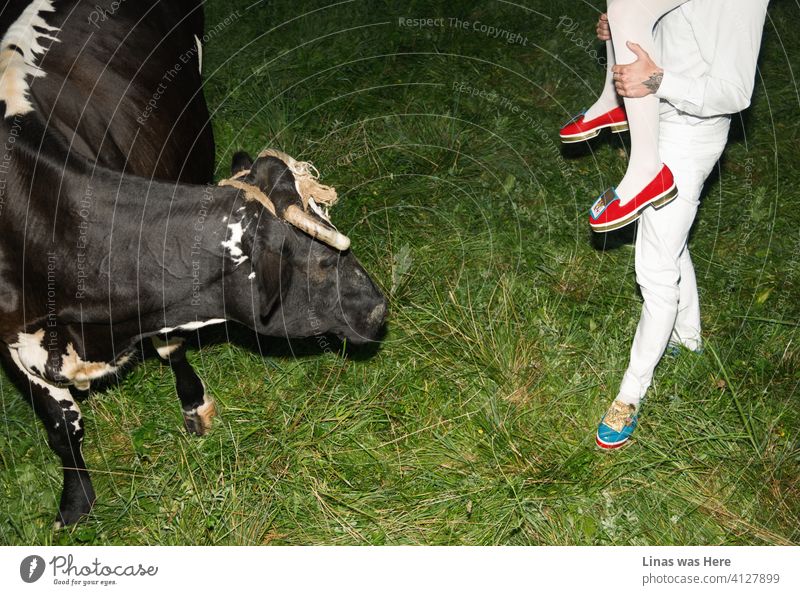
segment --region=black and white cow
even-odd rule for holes
[[[214,143],[206,104],[201,85],[202,45],[204,20],[201,0],[23,0],[10,3],[2,12],[2,32],[16,23],[21,36],[30,38],[31,28],[42,32],[24,52],[30,75],[30,104],[35,104],[46,119],[48,129],[59,131],[66,140],[70,150],[108,167],[146,177],[195,183],[206,183],[212,180],[214,164]],[[36,52],[37,47],[51,46],[53,51]],[[33,66],[38,52],[38,72]]]
[[[96,497],[80,450],[84,429],[75,393],[89,388],[92,381],[117,372],[127,364],[141,339],[156,338],[160,354],[171,362],[188,430],[203,434],[210,422],[214,405],[186,360],[179,332],[232,320],[267,335],[298,338],[330,333],[356,344],[379,339],[386,314],[385,298],[349,250],[336,250],[288,223],[280,215],[302,204],[291,172],[279,158],[262,158],[253,163],[244,181],[267,193],[276,205],[277,217],[235,188],[169,182],[123,173],[120,163],[131,172],[131,154],[137,155],[136,171],[158,178],[209,179],[211,163],[200,173],[184,154],[162,170],[161,157],[149,157],[135,145],[140,137],[125,138],[106,109],[99,116],[105,131],[100,149],[94,123],[81,124],[70,110],[87,105],[84,99],[63,99],[60,92],[40,88],[70,75],[46,70],[54,51],[45,51],[48,44],[64,45],[70,21],[48,0],[34,0],[16,14],[0,44],[0,142],[6,141],[0,159],[0,333],[0,356],[17,382],[26,388],[64,470],[64,485],[56,523],[73,523],[89,510]],[[198,145],[210,141],[206,119],[187,119]],[[309,223],[337,236],[325,219],[306,213]],[[120,148],[121,162],[105,149],[107,141]],[[78,11],[83,3],[64,3]],[[54,107],[64,102],[62,116]]]

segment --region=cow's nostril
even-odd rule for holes
[[[368,323],[371,325],[378,325],[382,324],[385,319],[386,313],[386,304],[382,302],[375,306],[367,318]]]

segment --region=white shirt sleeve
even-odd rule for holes
[[[667,101],[679,110],[700,117],[709,117],[736,113],[749,107],[754,86],[758,55],[760,47],[768,0],[715,0],[711,2],[692,1],[698,3],[693,15],[692,26],[704,60],[709,64],[708,74],[697,77],[693,77],[669,70],[669,64],[662,64],[664,72],[661,84],[655,95]]]

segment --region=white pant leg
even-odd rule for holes
[[[704,181],[719,159],[727,140],[729,119],[706,125],[693,125],[662,121],[659,148],[663,159],[673,172],[679,193],[677,199],[661,209],[645,209],[640,220],[636,241],[636,275],[644,301],[641,315],[631,350],[629,366],[624,375],[617,399],[630,403],[638,403],[651,383],[655,367],[662,356],[672,333],[686,336],[686,345],[700,339],[699,300],[694,272],[687,245],[688,235],[696,214]]]
[[[681,255],[679,264],[680,268],[679,299],[678,310],[674,327],[669,340],[674,343],[681,345],[693,351],[699,350],[702,345],[699,299],[694,269],[688,246]]]

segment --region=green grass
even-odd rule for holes
[[[596,423],[618,388],[640,309],[630,244],[598,251],[584,217],[592,197],[625,171],[624,139],[604,137],[584,151],[564,151],[554,142],[557,128],[599,88],[603,71],[556,26],[562,13],[580,22],[589,40],[595,16],[584,4],[558,0],[530,3],[542,16],[507,2],[412,2],[398,9],[396,3],[353,1],[329,6],[282,1],[246,10],[251,1],[208,2],[206,27],[211,30],[237,8],[242,16],[211,39],[205,52],[206,92],[214,117],[220,178],[235,150],[273,146],[315,163],[343,198],[334,219],[352,238],[355,252],[391,298],[387,340],[373,357],[351,357],[270,343],[263,357],[249,337],[227,344],[213,331],[189,354],[221,410],[210,435],[199,440],[185,435],[169,369],[151,359],[106,391],[96,391],[83,407],[88,432],[84,449],[99,498],[90,520],[55,534],[50,528],[61,486],[60,471],[32,412],[4,377],[1,386],[3,426],[0,436],[0,543],[7,544],[779,544],[800,543],[800,186],[797,73],[800,40],[792,27],[799,9],[787,2],[771,3],[754,106],[736,128],[718,175],[709,183],[691,244],[701,291],[706,352],[660,363],[634,443],[617,453],[598,452],[593,441]],[[515,45],[472,31],[446,26],[418,29],[398,27],[398,17],[457,17],[521,33],[529,42]],[[486,100],[453,88],[461,84],[498,95]]]

